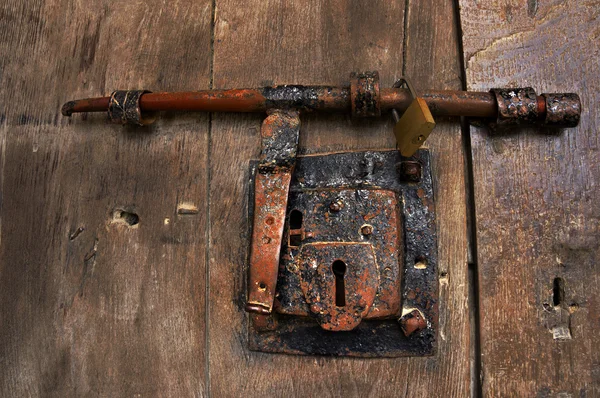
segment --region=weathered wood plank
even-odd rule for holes
[[[190,116],[164,119],[148,129],[131,129],[107,124],[105,115],[76,116],[70,121],[60,115],[60,104],[69,99],[107,94],[115,88],[184,89],[209,86],[210,36],[210,1],[174,1],[160,4],[119,2],[21,1],[7,0],[0,5],[0,102],[1,106],[0,153],[0,396],[186,396],[203,394],[205,375],[205,277],[206,174],[208,117]],[[115,209],[137,214],[139,223],[130,227],[125,219],[112,220]],[[177,206],[187,201],[199,209],[196,215],[178,216]]]
[[[437,201],[441,280],[439,352],[436,357],[368,360],[272,355],[247,351],[246,318],[243,311],[249,238],[247,212],[249,161],[258,157],[261,116],[213,115],[210,160],[211,183],[210,189],[209,336],[210,390],[214,396],[420,396],[436,395],[467,396],[469,386],[467,287],[467,252],[462,148],[459,125],[442,122],[431,138]],[[352,70],[380,70],[383,85],[390,86],[402,73],[404,2],[358,2],[342,0],[332,1],[290,2],[217,0],[215,17],[214,80],[216,88],[292,83],[313,84],[343,84]],[[410,2],[408,17],[407,73],[423,88],[460,89],[460,72],[454,15],[451,3],[428,2]],[[348,116],[303,115],[301,146],[304,153],[373,148],[395,147],[390,120],[353,125]]]
[[[600,117],[597,112],[600,84],[598,69],[600,62],[600,3],[596,1],[565,2],[511,1],[483,2],[460,0],[468,89],[484,90],[494,86],[530,85],[544,92],[575,92],[581,94],[584,110],[580,127],[554,134],[541,130],[523,130],[510,136],[490,137],[483,129],[472,129],[472,141],[479,272],[483,390],[485,396],[597,396],[600,392],[600,317],[599,313],[600,283],[596,267],[600,259],[599,187],[598,134]]]
[[[470,395],[470,323],[468,307],[468,244],[466,219],[465,156],[460,125],[456,119],[448,120],[438,118],[436,127],[426,142],[432,152],[437,221],[440,292],[440,339],[437,362],[438,369],[428,374],[429,378],[415,391],[415,396],[437,396],[465,397]],[[462,88],[460,54],[458,43],[458,23],[453,2],[427,1],[410,1],[407,28],[407,40],[405,73],[410,77],[416,89],[458,90]],[[416,377],[423,370],[415,370]]]

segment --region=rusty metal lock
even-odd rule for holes
[[[416,151],[420,148],[428,137],[435,126],[435,122],[427,104],[423,98],[418,97],[412,85],[406,78],[403,77],[394,84],[393,88],[400,88],[403,84],[407,85],[413,98],[413,100],[410,105],[403,114],[399,117],[397,110],[393,109],[392,113],[396,123],[394,129],[398,148],[403,156],[408,157],[413,156]]]
[[[249,212],[253,220],[249,262],[246,309],[250,314],[248,341],[251,349],[269,352],[358,356],[364,357],[433,355],[438,322],[437,254],[434,205],[429,152],[420,148],[435,125],[427,103],[437,115],[485,118],[501,124],[541,124],[574,128],[580,120],[581,102],[576,93],[535,94],[532,88],[494,89],[490,92],[430,91],[419,98],[407,79],[400,79],[391,89],[380,89],[378,72],[351,73],[349,85],[343,87],[288,85],[246,89],[211,90],[168,93],[152,93],[145,90],[117,90],[110,96],[69,101],[63,105],[62,114],[70,117],[73,113],[107,111],[111,120],[124,124],[144,125],[150,123],[155,111],[267,112],[261,130],[261,160],[252,164],[251,174],[255,189],[250,191]],[[351,112],[354,118],[376,117],[391,109],[396,120],[395,132],[400,151],[374,151],[305,156],[296,156],[300,123],[299,114],[304,111]],[[400,118],[396,109],[406,110]],[[400,88],[405,83],[409,90]]]
[[[389,357],[434,354],[437,325],[437,251],[431,170],[428,150],[417,150],[411,160],[407,160],[397,151],[374,151],[305,156],[296,156],[299,128],[298,112],[272,111],[263,124],[261,160],[251,166],[255,188],[250,198],[253,225],[250,253],[247,311],[251,313],[248,338],[252,350],[297,354],[313,354],[373,357]]]
[[[399,227],[401,215],[397,196],[394,191],[383,189],[348,189],[342,188],[311,190],[298,190],[294,187],[289,198],[288,226],[285,235],[278,287],[278,312],[283,314],[307,316],[313,317],[324,330],[337,331],[347,331],[355,329],[363,319],[384,318],[397,318],[400,311],[400,269],[398,258],[402,250],[402,231]]]

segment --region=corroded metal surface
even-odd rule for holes
[[[261,129],[261,138],[260,171],[264,173],[271,172],[277,173],[279,171],[292,171],[296,161],[296,157],[299,135],[300,122],[298,110],[278,110],[270,111],[268,116],[263,122]]]
[[[511,89],[501,88],[496,88],[490,90],[495,96],[497,102],[498,110],[497,124],[534,124],[538,122],[540,118],[540,110],[538,107],[538,98],[535,92],[530,86],[526,88],[515,88]]]
[[[249,325],[249,347],[254,350],[295,354],[315,354],[372,357],[383,357],[432,355],[435,351],[438,310],[437,252],[432,184],[428,151],[420,149],[412,160],[422,165],[422,176],[419,182],[405,182],[398,172],[403,159],[397,151],[344,153],[320,156],[299,157],[290,187],[290,198],[287,212],[274,311],[271,315]],[[347,259],[344,280],[345,306],[336,305],[334,262]],[[383,232],[380,221],[390,219],[388,232]],[[301,209],[305,212],[300,226],[298,216],[292,212]],[[363,276],[350,270],[353,264],[362,270]],[[339,307],[350,306],[354,311],[353,316]],[[416,310],[420,314],[418,319],[406,318]],[[370,305],[370,295],[376,283],[375,297]],[[414,330],[407,337],[402,330],[407,328]],[[397,224],[394,236],[391,224]],[[368,249],[373,248],[374,262]],[[397,297],[387,302],[386,296]],[[369,210],[370,203],[377,211]],[[361,294],[352,297],[353,291]],[[312,308],[320,302],[323,306]]]
[[[345,331],[354,329],[370,311],[379,285],[380,276],[373,247],[367,243],[343,242],[321,242],[303,245],[300,253],[299,270],[300,285],[312,315],[324,330]],[[340,270],[336,271],[336,263],[342,265]],[[337,286],[339,279],[343,280],[343,286]],[[335,274],[344,274],[339,276]]]
[[[402,234],[400,208],[397,193],[391,190],[377,189],[343,189],[339,188],[313,190],[292,188],[288,206],[288,220],[296,213],[303,214],[301,230],[286,229],[278,282],[277,312],[284,314],[315,317],[324,328],[331,330],[347,330],[357,325],[361,319],[388,318],[398,318],[400,311],[400,294],[401,270],[397,259],[402,257]],[[334,308],[329,299],[333,297],[333,285],[319,289],[319,297],[327,302],[321,305],[311,300],[315,295],[308,296],[305,285],[310,284],[315,276],[312,272],[315,264],[318,277],[329,283],[334,283],[334,274],[331,268],[334,260],[343,260],[347,268],[344,288],[347,308]],[[337,314],[348,314],[356,321],[336,319]],[[300,234],[301,242],[294,242],[293,234]],[[364,279],[365,285],[354,281],[355,276]],[[353,302],[359,303],[360,309],[350,309]],[[371,288],[376,294],[375,300],[371,296]],[[362,298],[365,302],[360,304]]]
[[[254,228],[252,238],[248,290],[247,311],[262,314],[268,314],[272,311],[279,264],[280,254],[290,181],[292,172],[295,165],[300,123],[298,112],[294,110],[287,111],[273,111],[264,121],[261,129],[262,147],[261,156],[255,181],[255,198]]]
[[[138,99],[140,112],[177,111],[233,112],[265,112],[272,109],[294,109],[306,111],[350,112],[356,117],[373,117],[394,109],[403,112],[411,105],[412,97],[408,89],[398,88],[379,88],[379,72],[351,73],[349,85],[339,87],[329,86],[283,85],[259,88],[227,89],[180,92],[146,93]],[[434,116],[458,116],[493,119],[500,122],[537,123],[546,123],[556,126],[573,127],[579,119],[581,108],[577,94],[546,94],[538,97],[529,89],[495,89],[489,92],[445,91],[425,91],[420,94]],[[111,105],[111,97],[100,97],[69,101],[62,106],[62,115],[67,116],[80,112],[97,112],[106,111]],[[546,116],[546,104],[551,102],[553,107]]]
[[[350,77],[350,90],[352,115],[357,118],[372,117],[377,117],[381,115],[379,76],[378,72],[374,71],[375,72],[352,73]]]
[[[280,256],[280,248],[284,225],[284,218],[287,201],[288,189],[291,177],[291,170],[270,174],[257,173],[255,184],[255,204],[254,231],[252,237],[252,246],[249,271],[249,275],[247,311],[265,314],[269,314],[272,310],[277,278],[277,273]]]
[[[313,86],[294,85],[288,86],[218,90],[206,90],[186,92],[147,93],[141,98],[140,105],[143,111],[195,111],[218,112],[264,112],[270,109],[278,109],[293,108],[312,111],[351,112],[350,87]],[[449,116],[468,116],[486,118],[495,118],[497,114],[496,102],[493,94],[485,92],[447,91],[430,90],[421,93],[434,115]],[[380,105],[382,113],[396,108],[401,112],[407,109],[412,101],[412,97],[408,89],[398,88],[380,88]],[[69,101],[63,105],[62,114],[66,116],[81,112],[101,112],[107,110],[110,97],[100,97]]]
[[[150,91],[142,90],[119,90],[113,92],[110,97],[108,108],[108,113],[109,117],[114,123],[140,125],[141,126],[149,124],[154,121],[153,115],[143,114],[140,105],[140,98]]]
[[[427,323],[423,316],[419,310],[415,309],[402,316],[399,321],[403,332],[407,337],[416,332],[424,329],[427,327]]]
[[[571,93],[543,93],[542,95],[545,99],[545,124],[566,127],[574,127],[578,125],[582,111],[580,98],[577,94]]]
[[[316,110],[325,108],[338,109],[344,109],[349,103],[349,98],[348,91],[340,87],[320,86],[286,85],[281,86],[267,87],[261,89],[264,100],[264,105],[266,109],[285,109]]]
[[[398,169],[399,175],[402,181],[409,182],[419,182],[421,178],[422,168],[420,163],[416,161],[407,160],[400,162]]]

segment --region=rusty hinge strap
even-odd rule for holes
[[[295,110],[272,110],[264,121],[261,128],[261,156],[255,183],[254,224],[251,245],[247,311],[263,314],[270,314],[273,307],[279,265],[280,255],[291,176],[295,165],[300,125],[299,112]]]

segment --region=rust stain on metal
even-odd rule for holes
[[[327,295],[322,288],[317,297],[334,297],[334,272],[332,268],[334,261],[343,261],[347,270],[344,280],[344,289],[347,307],[358,297],[369,297],[365,292],[367,288],[354,279],[354,273],[362,272],[361,277],[368,274],[375,286],[377,296],[369,311],[360,310],[360,317],[352,310],[356,326],[361,319],[395,317],[399,316],[401,274],[398,262],[402,252],[399,207],[394,191],[375,189],[337,189],[294,191],[290,192],[289,212],[302,212],[304,239],[298,246],[283,247],[283,252],[288,255],[283,259],[278,286],[280,306],[277,312],[302,316],[314,316],[321,320],[324,312],[329,319],[319,323],[328,330],[338,330],[331,324],[337,322],[349,329],[350,321],[338,321],[335,314],[345,314],[351,308],[327,310],[319,303],[317,312],[307,304],[315,294],[307,294],[307,280],[315,283],[312,278],[306,279],[309,274],[324,281],[320,284],[330,288]],[[372,261],[376,267],[374,272],[366,272],[371,265],[371,255],[363,245],[367,245],[375,254]],[[307,264],[308,259],[319,268],[318,277],[312,274]],[[344,206],[335,207],[337,211],[331,212],[331,204],[344,203]],[[286,229],[286,234],[296,233]]]
[[[381,116],[379,77],[378,72],[374,71],[375,72],[352,73],[350,79],[351,107],[353,117],[361,118],[368,117],[377,117]]]
[[[569,127],[576,127],[579,123],[582,110],[580,98],[577,94],[571,93],[558,93],[552,94],[544,93],[542,95],[545,105],[545,124],[554,126]]]
[[[370,244],[354,242],[320,242],[304,245],[300,254],[299,269],[300,285],[312,314],[323,329],[334,331],[346,331],[354,329],[369,312],[379,285],[379,273],[373,248]],[[336,270],[336,264],[343,264],[343,270]],[[339,286],[339,279],[343,280],[343,286]]]
[[[416,161],[402,161],[399,166],[399,173],[400,177],[403,181],[410,182],[419,182],[421,179],[421,164]]]
[[[146,90],[117,90],[111,94],[108,107],[108,113],[109,117],[114,123],[140,125],[141,126],[151,124],[155,119],[155,115],[147,112],[142,112],[140,104],[140,100],[143,95],[150,92]],[[73,104],[66,108],[68,112],[73,112]]]
[[[255,211],[249,272],[247,311],[262,314],[270,314],[273,307],[280,257],[288,195],[292,172],[295,164],[300,122],[298,112],[294,110],[288,111],[272,111],[264,121],[261,129],[262,145],[261,155],[255,182]]]
[[[116,108],[113,100],[116,96],[84,99],[66,102],[62,108],[62,115],[70,117],[73,113],[109,111],[110,119],[143,125],[149,122],[141,116],[149,112],[168,111],[241,112],[263,112],[273,109],[294,109],[306,111],[350,112],[356,117],[380,116],[383,112],[395,109],[403,113],[413,101],[409,90],[401,88],[379,88],[379,72],[351,73],[350,86],[335,87],[329,86],[284,85],[271,87],[196,91],[191,92],[153,93],[136,90],[128,92],[135,96],[138,91],[144,94],[131,103],[129,115],[118,108],[123,108],[123,99],[118,99]],[[505,122],[511,120],[520,123],[544,123],[556,126],[573,127],[578,123],[581,112],[581,104],[577,94],[544,94],[537,98],[530,97],[529,89],[498,89],[491,92],[443,91],[427,91],[420,93],[434,116],[460,116],[492,119]],[[552,106],[551,110],[547,114],[546,107]]]
[[[366,224],[362,226],[360,230],[362,235],[367,236],[372,234],[374,229],[372,225],[370,225]]]
[[[254,229],[252,237],[252,247],[250,261],[247,311],[264,313],[269,314],[272,309],[277,279],[277,273],[280,257],[280,251],[287,201],[288,189],[291,178],[291,171],[284,171],[274,174],[264,174],[260,173],[256,176],[255,189],[255,201],[256,211],[254,221]]]
[[[331,203],[329,206],[330,211],[334,212],[338,212],[344,208],[345,206],[344,202],[342,200],[338,199],[337,199],[332,202]]]
[[[265,314],[259,311],[255,311],[250,313],[251,322],[256,329],[262,331],[272,331],[277,329],[277,320],[273,316]]]
[[[423,330],[427,327],[427,323],[423,316],[419,310],[415,309],[401,317],[399,321],[403,332],[406,337],[411,336],[414,332]]]
[[[408,182],[399,175],[399,164],[404,160],[397,151],[343,153],[298,158],[290,187],[288,207],[286,212],[275,299],[271,316],[275,321],[271,329],[262,322],[249,324],[249,346],[254,350],[300,354],[317,354],[371,357],[390,357],[412,355],[431,355],[435,349],[437,322],[437,253],[432,183],[427,152],[419,149],[412,160],[422,165],[422,176],[419,182]],[[398,322],[403,308],[419,309],[428,326],[419,332],[419,338],[406,338]],[[415,268],[415,264],[426,264],[425,268]]]
[[[530,87],[524,88],[512,88],[514,89],[496,88],[489,91],[494,94],[496,99],[498,108],[498,116],[496,122],[498,124],[534,124],[538,122],[540,118],[540,110],[538,107],[538,98],[534,90]]]

